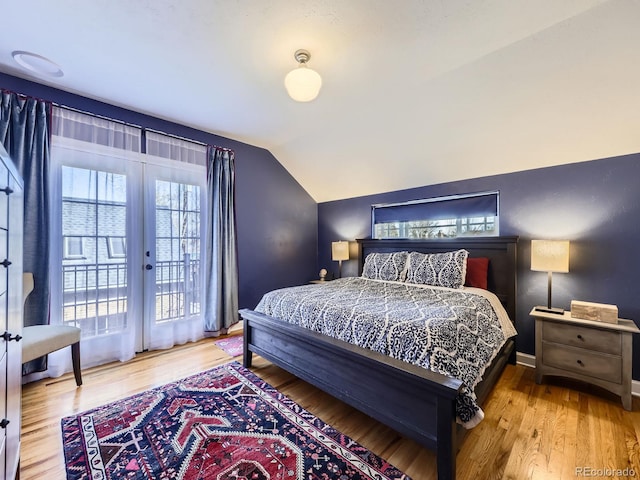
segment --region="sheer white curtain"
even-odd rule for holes
[[[50,323],[77,325],[83,329],[81,344],[82,367],[85,368],[117,360],[124,361],[134,357],[136,349],[135,317],[140,315],[142,310],[142,300],[129,295],[123,308],[127,313],[119,329],[98,328],[88,329],[85,321],[72,322],[68,316],[73,309],[79,317],[78,309],[90,310],[91,298],[83,305],[75,304],[70,310],[66,305],[70,296],[87,295],[69,285],[69,269],[63,276],[62,265],[72,263],[85,263],[75,273],[76,278],[82,278],[85,284],[91,282],[90,277],[95,276],[94,282],[99,283],[98,265],[89,265],[92,255],[85,254],[85,259],[77,262],[63,261],[66,253],[63,237],[62,210],[74,206],[70,201],[63,205],[63,197],[71,195],[77,206],[82,206],[84,192],[90,192],[93,188],[88,179],[97,180],[96,174],[86,173],[92,170],[104,172],[101,178],[117,185],[119,178],[126,178],[126,196],[131,195],[134,182],[141,182],[141,160],[142,130],[132,126],[55,106],[53,110],[51,153],[52,158],[50,199],[52,223],[52,239],[50,265],[52,294]],[[27,381],[45,377],[56,377],[72,370],[71,359],[67,348],[49,355],[48,370],[31,376]],[[97,218],[81,213],[71,213],[79,225],[75,228],[84,228]],[[107,194],[101,206],[94,189],[95,210],[106,207],[113,198],[113,193]],[[140,272],[130,271],[126,283],[140,281]],[[83,243],[96,243],[99,233],[93,238],[83,239]],[[134,226],[135,218],[128,218],[127,231]],[[135,212],[127,217],[141,217],[141,212]],[[67,183],[63,192],[63,173]],[[142,256],[140,252],[131,252],[132,255]],[[94,261],[98,260],[97,246]],[[83,229],[73,233],[83,234]]]
[[[77,140],[91,144],[104,146],[134,152],[141,152],[142,136],[141,128],[81,112],[56,106],[53,110],[52,135],[54,136]]]
[[[207,146],[193,141],[172,136],[158,132],[146,130],[146,154],[155,156],[180,162],[203,166],[206,166]]]

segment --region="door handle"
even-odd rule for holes
[[[145,267],[146,270],[152,270],[153,268],[154,267],[150,264],[146,264]]]
[[[22,336],[18,334],[19,335],[12,336],[12,334],[7,331],[5,331],[1,336],[0,334],[0,338],[2,338],[7,342],[14,340],[14,341],[19,342],[22,338]]]

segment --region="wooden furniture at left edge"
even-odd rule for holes
[[[250,368],[255,353],[423,445],[436,452],[438,476],[440,480],[456,478],[456,456],[464,430],[456,424],[455,401],[461,385],[460,381],[309,330],[295,325],[289,324],[252,310],[244,309],[240,313],[244,321],[244,366]],[[435,253],[466,248],[472,257],[488,257],[490,261],[488,286],[500,299],[511,319],[515,320],[516,304],[516,257],[517,237],[484,237],[447,240],[358,240],[360,273],[367,254],[375,252],[412,251]],[[481,386],[475,389],[481,404],[499,377],[508,359],[514,361],[515,344],[510,340],[487,371]]]
[[[23,264],[22,260],[23,210],[23,186],[22,181],[4,148],[0,144],[0,346],[0,383],[4,384],[4,390],[0,395],[0,478],[9,479],[17,478],[19,474],[21,414],[21,334],[23,322],[22,289],[22,278]]]

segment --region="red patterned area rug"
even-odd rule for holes
[[[67,479],[115,480],[120,479],[157,480],[166,479],[203,480],[319,480],[340,479],[411,480],[397,469],[352,440],[318,419],[235,361],[213,369],[80,414],[62,419],[62,431]]]
[[[243,335],[237,335],[216,340],[214,343],[228,354],[233,357],[243,355]]]

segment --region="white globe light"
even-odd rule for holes
[[[322,84],[322,80],[319,74],[302,63],[299,67],[293,70],[286,75],[284,83],[290,97],[296,101],[301,102],[306,102],[314,100],[318,95]]]
[[[314,100],[318,95],[322,84],[322,80],[319,74],[312,69],[308,68],[307,63],[312,55],[306,50],[300,49],[295,52],[294,57],[299,64],[298,68],[288,73],[284,79],[285,87],[290,97],[296,101],[301,102],[308,102]]]

